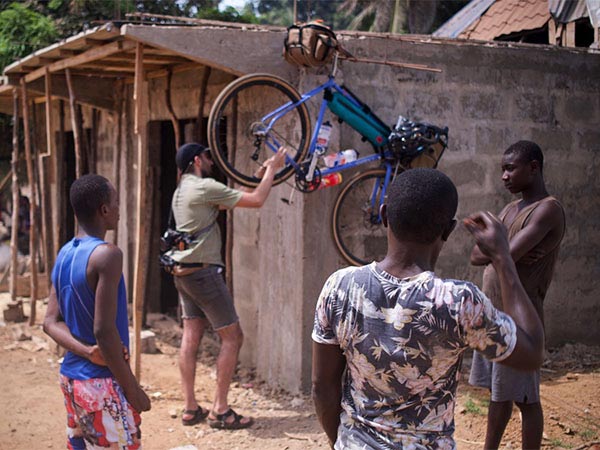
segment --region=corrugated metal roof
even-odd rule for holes
[[[585,0],[549,0],[549,9],[552,16],[558,23],[566,23],[574,21],[583,17],[588,17],[588,13]]]
[[[481,17],[485,12],[496,0],[472,0],[434,32],[432,36],[443,37],[456,38],[468,27]]]
[[[548,0],[496,0],[492,6],[475,22],[458,36],[462,38],[484,40],[492,40],[501,36],[527,30],[533,30],[541,28],[547,23],[550,18],[550,13],[548,7]]]

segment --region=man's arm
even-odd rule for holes
[[[322,344],[313,342],[312,366],[312,396],[319,421],[328,437],[332,449],[337,437],[337,433],[340,422],[342,390],[342,378],[344,370],[346,366],[346,360],[340,347],[336,345]]]
[[[122,252],[115,246],[111,244],[99,245],[92,253],[88,263],[90,270],[97,275],[97,282],[95,290],[95,301],[94,334],[109,369],[123,390],[128,401],[138,412],[150,410],[150,400],[137,382],[131,370],[129,365],[123,357],[121,340],[116,324],[118,288],[122,270]]]
[[[286,151],[284,147],[281,147],[276,154],[264,162],[263,166],[265,169],[259,184],[252,192],[243,192],[240,200],[236,203],[235,207],[252,208],[257,208],[262,207],[270,192],[276,172],[283,167]]]
[[[98,346],[90,346],[79,341],[73,336],[65,323],[60,313],[55,287],[53,285],[51,289],[46,312],[43,324],[43,331],[50,336],[55,342],[68,351],[87,359],[96,364],[101,365],[106,365]]]
[[[520,281],[515,264],[511,256],[506,231],[500,220],[490,213],[482,213],[471,215],[465,222],[465,226],[474,237],[481,252],[490,259],[499,277],[504,312],[512,318],[517,326],[517,341],[513,351],[502,363],[523,370],[534,370],[540,367],[543,361],[544,335],[542,323],[532,303],[526,293]]]

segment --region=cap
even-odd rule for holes
[[[176,154],[176,163],[178,168],[183,172],[187,169],[194,159],[196,155],[197,156],[204,152],[210,149],[197,143],[188,143],[181,146],[178,150]]]

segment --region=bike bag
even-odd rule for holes
[[[307,67],[318,67],[323,65],[330,61],[338,44],[335,33],[321,21],[318,20],[302,24],[295,24],[287,28],[287,35],[285,39],[283,53],[285,60],[292,64]]]
[[[325,98],[328,102],[328,107],[341,121],[345,122],[360,134],[377,149],[387,144],[391,129],[380,119],[363,103],[344,87],[345,93],[343,94],[337,91],[326,90]]]

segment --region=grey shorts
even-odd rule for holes
[[[188,275],[174,277],[174,282],[179,294],[179,298],[182,308],[182,319],[199,318],[207,318],[214,330],[220,329],[238,322],[238,317],[234,306],[233,299],[221,275],[222,268],[218,266],[212,266],[196,271]]]
[[[478,352],[474,352],[469,380],[469,384],[490,389],[491,393],[491,401],[498,402],[510,401],[529,404],[540,402],[539,390],[540,384],[540,371],[520,371],[499,363],[495,363],[488,360]]]

